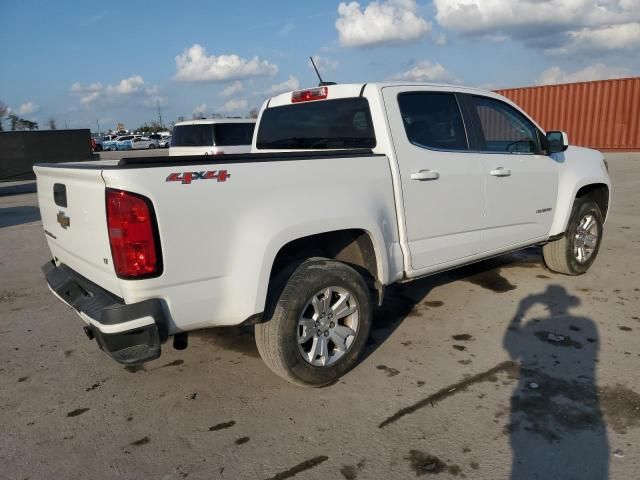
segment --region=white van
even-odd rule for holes
[[[206,155],[216,155],[238,153],[249,153],[251,149],[252,138],[256,120],[252,119],[206,119],[180,122],[174,126],[169,152],[169,156]]]

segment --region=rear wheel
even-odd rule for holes
[[[273,312],[266,322],[256,325],[256,343],[261,356],[269,368],[283,378],[298,385],[320,387],[334,382],[354,366],[365,347],[371,326],[372,307],[370,293],[361,275],[348,265],[333,260],[314,258],[302,262],[288,280],[276,302]]]
[[[148,148],[150,149],[154,149],[157,147],[152,143],[150,144],[149,144]]]
[[[571,215],[564,236],[543,246],[543,256],[546,266],[553,271],[569,275],[580,275],[586,272],[595,260],[599,250],[603,233],[603,218],[602,213],[596,202],[587,197],[582,197],[575,200]]]

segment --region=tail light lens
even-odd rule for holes
[[[291,99],[292,103],[299,103],[308,101],[312,101],[326,99],[328,95],[328,87],[324,86],[307,90],[295,91],[292,93],[292,97]]]
[[[143,196],[124,191],[112,189],[106,189],[107,224],[112,257],[116,273],[119,278],[128,279],[146,278],[160,275],[162,271],[162,263],[158,232],[153,207],[149,199]]]

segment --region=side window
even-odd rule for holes
[[[468,144],[464,125],[459,106],[454,94],[433,92],[410,92],[398,94],[398,101],[406,133],[410,142],[418,147],[448,150],[468,150]]]
[[[250,145],[252,141],[252,137],[255,124],[253,123],[231,123],[227,124],[216,124],[214,128],[215,130],[215,141],[216,145],[221,146]]]
[[[539,138],[537,129],[530,121],[514,108],[507,104],[498,100],[473,96],[472,103],[479,121],[480,138],[479,151],[510,153],[536,153],[540,151]]]

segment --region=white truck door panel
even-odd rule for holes
[[[486,180],[486,227],[482,233],[482,251],[487,251],[547,236],[553,219],[557,190],[557,171],[554,159],[541,155],[485,154],[483,158]],[[509,176],[501,176],[501,171],[508,170]]]
[[[469,152],[462,116],[455,96],[450,93],[434,91],[433,87],[400,87],[384,87],[383,95],[401,179],[402,197],[405,219],[406,239],[410,256],[411,269],[418,272],[437,265],[461,259],[477,252],[483,223],[484,185],[482,162],[477,155]]]
[[[515,108],[497,99],[475,96],[469,102],[472,119],[477,125],[476,132],[486,187],[485,212],[485,226],[482,231],[481,252],[487,252],[547,237],[553,219],[558,185],[558,172],[557,163],[552,157],[540,154],[539,133],[534,124]]]

